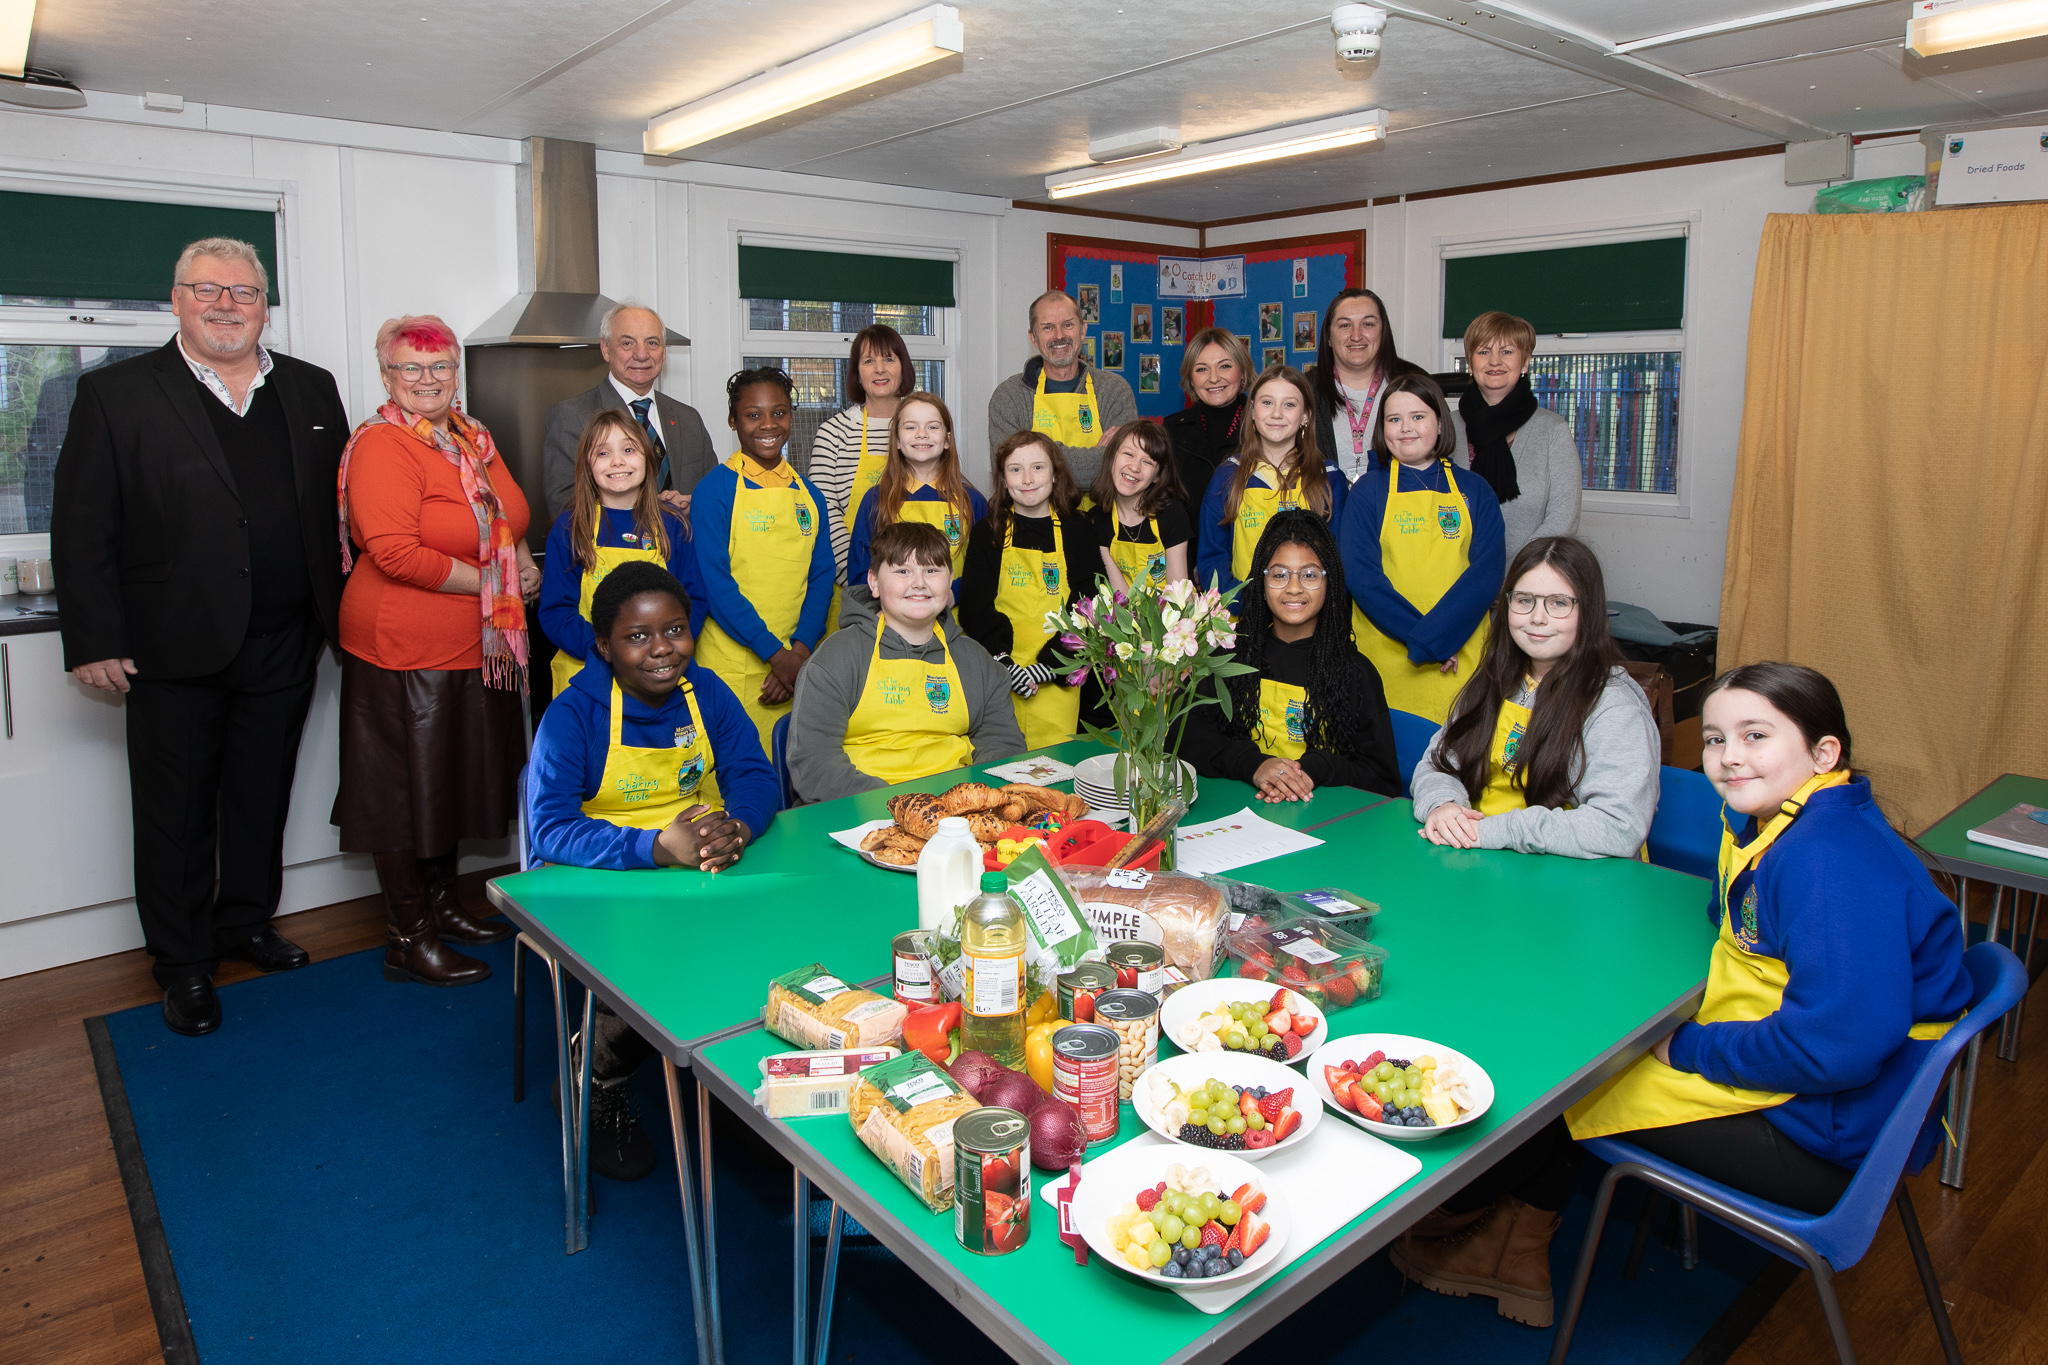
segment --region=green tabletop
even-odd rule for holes
[[[1498,1090],[1493,1109],[1469,1128],[1408,1147],[1423,1163],[1423,1172],[1222,1316],[1209,1316],[1096,1260],[1078,1269],[1043,1204],[1034,1205],[1031,1239],[1010,1257],[982,1258],[956,1244],[950,1215],[933,1215],[856,1140],[845,1117],[770,1121],[749,1103],[761,1057],[792,1045],[757,1030],[708,1044],[695,1053],[698,1078],[1018,1359],[1179,1361],[1227,1357],[1369,1255],[1422,1212],[1628,1061],[1695,1006],[1714,933],[1705,912],[1710,889],[1697,878],[1627,860],[1583,860],[1437,848],[1418,838],[1409,803],[1398,801],[1359,811],[1316,831],[1326,844],[1232,874],[1279,890],[1334,884],[1381,903],[1374,941],[1389,951],[1382,998],[1331,1014],[1330,1033],[1397,1032],[1429,1038],[1464,1052],[1487,1069]],[[1126,1104],[1120,1142],[1144,1130]]]
[[[2048,891],[2048,860],[1968,840],[1966,831],[2002,814],[2019,802],[2048,808],[2048,780],[2010,773],[1999,777],[1919,836],[1918,844],[1946,873],[2036,892]]]
[[[914,875],[876,868],[826,836],[887,815],[887,798],[905,790],[937,791],[986,774],[982,768],[956,770],[879,791],[782,812],[732,869],[715,875],[677,868],[616,872],[553,866],[496,878],[488,885],[492,900],[672,1061],[688,1063],[688,1045],[759,1018],[770,977],[818,960],[847,981],[866,981],[890,973],[892,935],[917,926]],[[1386,800],[1352,787],[1322,787],[1308,802],[1265,805],[1246,783],[1202,780],[1189,822],[1220,818],[1251,804],[1273,822],[1304,831]],[[1079,739],[1041,751],[1070,764],[1105,750]]]

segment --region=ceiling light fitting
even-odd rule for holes
[[[724,90],[650,119],[643,140],[644,151],[653,155],[669,155],[964,51],[964,33],[956,6],[930,6],[776,68]]]
[[[0,75],[20,79],[27,75],[27,57],[37,0],[0,0]]]
[[[1191,175],[1201,174],[1385,140],[1387,111],[1376,108],[1332,118],[1303,123],[1253,134],[1186,146],[1178,153],[1124,169],[1068,171],[1044,178],[1051,199],[1058,200],[1084,194],[1131,187]]]
[[[2048,0],[1914,0],[1907,33],[1907,46],[1916,56],[1927,57],[2048,35]]]
[[[88,101],[80,89],[57,73],[31,67],[20,77],[0,74],[0,102],[36,109],[62,109],[83,108]]]
[[[1088,149],[1089,160],[1099,164],[1117,162],[1179,150],[1184,146],[1178,127],[1160,126],[1098,139],[1091,139]]]

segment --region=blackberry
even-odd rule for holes
[[[1195,1145],[1203,1145],[1205,1139],[1210,1136],[1206,1127],[1189,1123],[1183,1125],[1177,1135],[1181,1141]]]
[[[1243,1150],[1245,1146],[1244,1136],[1240,1134],[1227,1134],[1222,1137],[1222,1149],[1232,1151]]]

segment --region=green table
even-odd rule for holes
[[[1375,940],[1389,952],[1383,997],[1333,1014],[1330,1032],[1391,1031],[1437,1039],[1476,1058],[1497,1083],[1496,1104],[1479,1123],[1410,1147],[1424,1171],[1223,1315],[1209,1316],[1098,1262],[1078,1269],[1041,1205],[1030,1241],[1010,1257],[986,1259],[959,1248],[948,1215],[932,1215],[855,1138],[845,1118],[769,1120],[751,1104],[760,1058],[790,1045],[757,1029],[706,1044],[694,1053],[698,1083],[794,1164],[798,1182],[813,1181],[1014,1358],[1027,1361],[1098,1360],[1203,1361],[1229,1358],[1394,1238],[1409,1223],[1635,1057],[1696,1008],[1714,930],[1705,913],[1710,889],[1697,878],[1627,860],[1590,861],[1438,848],[1419,839],[1407,801],[1367,807],[1319,828],[1325,844],[1232,874],[1281,890],[1336,884],[1383,904]],[[1119,1142],[1143,1130],[1126,1105]],[[907,888],[894,918],[908,912]]]

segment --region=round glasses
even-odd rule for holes
[[[1292,581],[1299,581],[1304,588],[1313,589],[1322,586],[1328,576],[1323,569],[1314,566],[1292,569],[1273,565],[1264,572],[1265,581],[1274,588],[1284,588]]]
[[[456,367],[452,362],[440,361],[427,366],[412,362],[390,365],[385,368],[397,373],[409,383],[419,382],[423,375],[430,374],[435,380],[444,380],[454,373]]]
[[[1547,615],[1552,618],[1566,618],[1575,611],[1578,601],[1577,597],[1561,594],[1542,596],[1520,591],[1509,593],[1509,610],[1516,615],[1530,615],[1539,601],[1544,604]]]
[[[224,293],[229,295],[236,304],[250,305],[263,300],[264,291],[256,286],[242,285],[225,286],[214,283],[184,283],[183,287],[187,287],[198,301],[210,303],[219,301]]]

